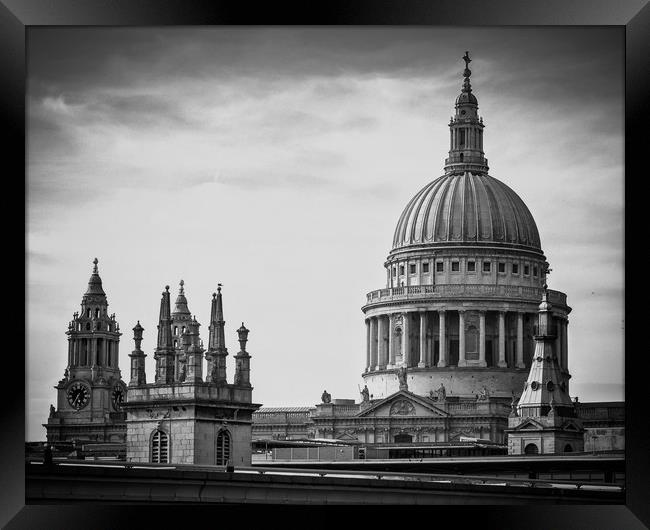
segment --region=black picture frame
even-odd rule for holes
[[[24,174],[25,156],[26,30],[37,25],[60,26],[94,25],[111,26],[193,25],[357,25],[568,26],[624,26],[626,42],[625,169],[626,230],[625,243],[625,279],[642,278],[640,266],[644,259],[635,259],[634,253],[642,250],[644,240],[635,235],[649,222],[640,218],[640,213],[647,209],[641,190],[648,170],[641,162],[647,151],[649,98],[650,10],[647,0],[537,0],[471,0],[329,1],[316,4],[304,2],[294,5],[274,2],[250,4],[242,1],[124,0],[2,0],[0,7],[0,51],[3,76],[0,85],[6,139],[4,156],[10,163],[6,171],[5,202],[21,203],[13,196],[22,190],[26,197]],[[626,506],[448,506],[426,513],[437,518],[444,514],[453,518],[453,527],[505,528],[550,529],[642,528],[650,525],[650,456],[649,429],[646,417],[646,385],[642,380],[650,370],[646,347],[635,349],[630,335],[626,334],[625,347],[626,455]],[[214,517],[214,507],[119,507],[102,505],[24,506],[24,458],[25,392],[20,392],[24,381],[24,361],[3,364],[10,377],[18,383],[19,391],[5,392],[1,450],[3,484],[0,523],[7,528],[113,528],[150,526],[153,515],[160,525],[196,524],[200,516]],[[638,321],[643,312],[633,311],[634,298],[643,296],[644,286],[640,283],[638,293],[630,289],[625,304],[625,327],[630,330],[644,328]],[[264,511],[233,507],[226,511],[250,525],[250,515]],[[5,230],[8,235],[18,232],[10,229],[16,221],[11,212]],[[366,524],[382,511],[365,509]],[[302,524],[311,524],[303,518],[314,509],[301,516],[297,508],[292,512]],[[5,353],[13,355],[21,349],[10,343]]]

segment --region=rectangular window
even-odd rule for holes
[[[470,272],[475,272],[476,268],[476,266],[475,261],[468,261],[467,264],[467,271]]]
[[[533,266],[533,276],[535,276],[536,278],[538,270],[537,266]]]
[[[486,261],[484,262],[483,263],[483,272],[490,272],[491,270],[491,262],[487,261]]]
[[[394,267],[392,267],[392,276],[395,277],[396,275],[396,268]]]
[[[506,264],[501,262],[499,262],[498,265],[498,272],[501,273],[505,273],[506,271]]]
[[[457,261],[452,261],[452,266],[451,270],[454,272],[459,271],[459,262]]]
[[[519,271],[518,263],[513,263],[512,266],[512,273],[515,274],[519,274],[518,269]]]
[[[400,265],[399,268],[399,273],[400,275],[404,275],[404,265]]]
[[[410,264],[409,269],[410,267],[410,272],[411,274],[415,274],[416,272],[416,264]]]
[[[529,265],[524,265],[524,275],[529,275],[529,269],[530,269]]]
[[[437,262],[436,263],[436,272],[443,272],[444,270],[444,263],[441,261]]]
[[[429,271],[429,263],[423,263],[422,266],[422,272],[424,273],[428,273]]]

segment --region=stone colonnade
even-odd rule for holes
[[[448,337],[452,334],[448,328],[448,322],[452,314],[456,314],[458,323],[455,335],[458,339],[458,360],[456,366],[467,366],[486,367],[486,310],[441,310],[434,311],[411,311],[374,316],[366,319],[367,333],[367,347],[366,372],[395,368],[397,364],[396,357],[401,356],[401,366],[426,368],[434,366],[434,343],[438,342],[438,360],[435,367],[451,366],[448,348],[449,344]],[[492,359],[492,366],[503,368],[525,368],[524,355],[524,311],[505,312],[496,310],[488,313],[496,313],[497,359]],[[567,341],[568,319],[555,317],[556,328],[555,351],[561,368],[567,369]],[[516,313],[514,326],[516,335],[514,360],[509,363],[506,354],[506,341],[509,335],[506,323],[506,313]],[[467,318],[474,318],[478,313],[478,328],[473,337],[469,337],[478,354],[476,358],[468,358]],[[429,333],[431,322],[437,317],[437,334]],[[416,349],[417,356],[408,356]],[[412,319],[411,315],[417,315],[417,319]],[[535,318],[537,313],[530,313]]]
[[[110,338],[99,337],[101,338],[78,338],[69,342],[69,347],[68,358],[69,356],[68,366],[90,366],[95,365],[109,367],[117,367],[117,351],[116,342]]]

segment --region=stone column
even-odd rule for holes
[[[440,367],[447,367],[446,335],[446,310],[438,310],[439,318],[439,360],[437,366]]]
[[[371,343],[370,336],[371,338],[370,329],[370,320],[369,318],[365,320],[366,325],[367,345],[366,366],[366,372],[370,370],[371,363],[370,354],[370,341]],[[210,371],[208,368],[208,372]]]
[[[523,312],[517,312],[517,332],[516,355],[516,368],[525,368],[523,357]]]
[[[423,367],[427,366],[426,351],[426,333],[427,315],[426,311],[420,311],[420,321],[419,354],[419,358],[418,367]]]
[[[486,361],[486,339],[485,320],[486,316],[485,311],[479,311],[479,366],[483,367],[487,366]]]
[[[409,335],[410,331],[410,326],[409,319],[410,321],[409,313],[404,312],[403,315],[403,328],[402,333],[403,337],[402,342],[402,362],[404,366],[409,366],[410,358],[409,360],[410,350],[410,339]]]
[[[377,337],[377,317],[371,317],[370,322],[370,370],[375,370],[377,367],[377,348],[378,344]]]
[[[388,317],[388,364],[387,368],[393,368],[395,364],[394,339],[394,315],[390,314]]]
[[[459,320],[458,335],[459,333],[459,357],[458,366],[466,366],[465,336],[465,310],[458,310]]]
[[[498,348],[499,358],[498,363],[498,367],[505,368],[507,367],[505,343],[506,339],[505,332],[505,312],[500,311],[498,316],[499,320],[499,329]]]
[[[564,319],[561,321],[562,333],[562,348],[561,346],[562,356],[563,367],[568,373],[568,319]]]
[[[68,366],[72,366],[74,362],[74,341],[70,340],[68,344]]]
[[[377,364],[375,367],[376,370],[385,368],[387,363],[386,358],[385,327],[385,318],[386,317],[382,316],[377,317],[378,331],[378,355]]]

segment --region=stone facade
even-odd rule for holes
[[[299,411],[292,407],[254,414],[253,436],[258,439],[270,436],[350,439],[370,444],[415,442],[422,443],[450,442],[463,435],[505,444],[513,400],[522,393],[534,363],[539,306],[544,296],[549,303],[547,316],[554,331],[549,341],[554,353],[556,374],[568,396],[570,375],[568,369],[568,316],[571,311],[565,293],[546,288],[549,266],[541,247],[538,229],[528,208],[512,189],[489,174],[483,147],[484,120],[478,115],[478,102],[470,83],[469,57],[466,53],[463,87],[455,103],[455,113],[450,122],[450,148],[443,175],[423,187],[407,204],[397,222],[392,247],[384,263],[386,286],[368,293],[363,308],[366,327],[365,367],[362,376],[365,386],[359,403],[333,399],[324,391],[321,404]],[[569,423],[576,428],[575,436],[565,418],[548,418],[546,409],[536,428],[557,433],[551,436],[535,434],[543,451],[553,452],[570,442],[579,451],[583,431],[576,416]],[[531,429],[533,423],[519,424],[520,429]]]
[[[125,419],[126,415],[122,407],[126,392],[126,386],[122,381],[119,366],[119,326],[114,314],[108,315],[108,303],[98,271],[98,261],[95,257],[93,271],[89,281],[87,290],[82,299],[80,312],[75,312],[68,326],[68,359],[63,378],[57,383],[57,405],[50,405],[50,415],[45,426],[48,442],[71,442],[124,443],[126,434]]]
[[[186,464],[251,466],[251,434],[252,414],[260,405],[252,403],[252,388],[249,377],[249,356],[245,347],[249,330],[242,325],[239,329],[240,352],[236,356],[235,384],[227,384],[224,366],[219,368],[221,375],[217,376],[217,364],[209,365],[208,380],[203,380],[202,371],[203,348],[198,333],[198,321],[190,319],[182,282],[174,313],[170,311],[168,286],[162,296],[157,348],[154,356],[156,360],[156,377],[154,383],[146,383],[144,376],[144,354],[140,349],[143,329],[138,323],[134,329],[135,349],[132,353],[131,381],[128,387],[127,412],[126,459],[132,462],[153,462]],[[213,359],[218,351],[226,356],[221,286],[213,296],[210,329],[210,342],[206,358]]]

